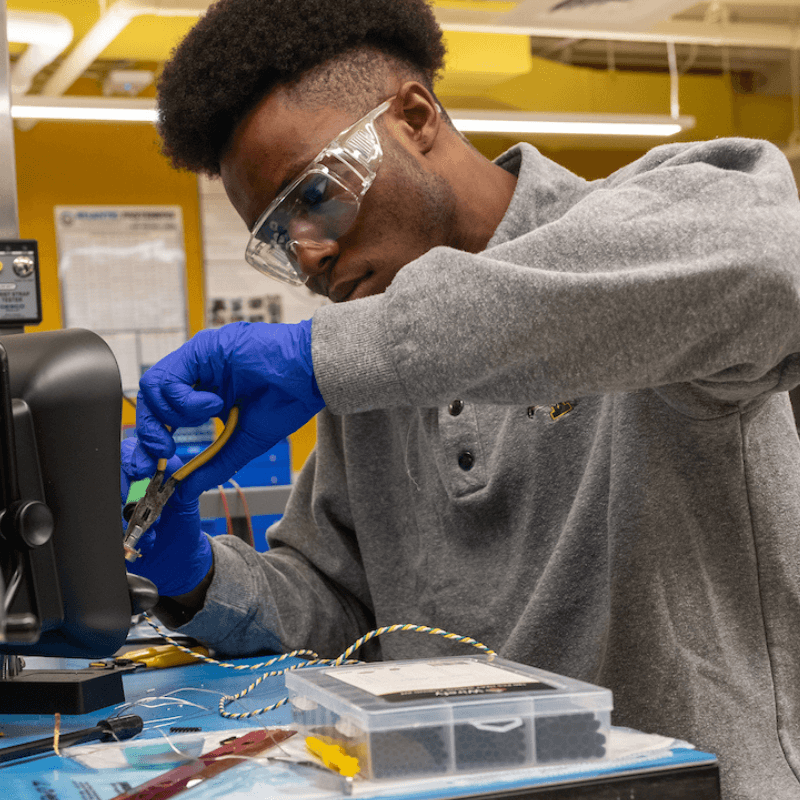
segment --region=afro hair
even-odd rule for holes
[[[364,48],[379,52],[423,78],[429,89],[443,67],[445,50],[440,29],[427,0],[218,0],[189,32],[166,63],[158,84],[159,129],[163,151],[175,167],[215,176],[220,172],[220,159],[233,130],[258,101],[277,85],[291,85],[318,66]]]

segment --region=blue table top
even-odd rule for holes
[[[90,727],[109,717],[133,713],[143,718],[145,728],[137,740],[166,741],[165,736],[174,737],[171,727],[199,727],[204,735],[225,732],[219,739],[255,728],[285,726],[292,722],[289,705],[243,721],[224,718],[218,712],[220,697],[240,692],[273,666],[254,670],[234,670],[200,662],[191,665],[157,670],[138,670],[124,675],[126,704],[79,716],[61,716],[61,734]],[[131,768],[95,770],[78,761],[53,753],[0,765],[0,785],[7,786],[15,800],[110,800],[123,790],[147,782],[159,772]],[[620,765],[598,763],[589,768],[577,767],[537,773],[531,769],[511,771],[413,782],[404,784],[361,781],[352,794],[379,797],[383,800],[398,797],[426,800],[512,789],[542,783],[561,782],[618,771]],[[261,763],[242,765],[186,792],[194,800],[225,798],[316,800],[346,796],[354,788],[340,783],[321,785],[318,774],[302,775],[283,766]],[[20,715],[0,715],[0,747],[52,736],[55,722],[52,716]],[[649,770],[716,762],[711,755],[680,746],[658,752],[621,769]],[[268,707],[285,697],[284,677],[267,678],[251,694],[227,707],[229,711],[240,712]],[[261,665],[268,657],[236,660],[237,665]],[[60,666],[67,668],[85,667],[86,663],[67,660]],[[281,667],[298,663],[297,658],[282,662]]]
[[[139,669],[123,675],[126,704],[102,709],[90,714],[62,716],[61,734],[94,726],[100,720],[129,713],[141,716],[145,723],[144,737],[160,736],[157,730],[177,726],[201,726],[205,730],[226,730],[238,727],[247,728],[289,724],[292,715],[286,706],[245,722],[223,718],[218,712],[220,698],[243,690],[264,672],[276,669],[272,667],[252,671],[227,669],[216,665],[199,662],[186,666],[152,670]],[[0,748],[53,734],[54,725],[53,715],[0,715]],[[286,696],[283,677],[274,677],[266,680],[249,696],[239,701],[229,710],[239,712],[254,710],[272,705]],[[58,668],[75,669],[87,667],[85,660],[60,659]],[[270,657],[263,657],[235,660],[237,665],[259,665]],[[299,659],[286,659],[280,665],[289,666],[299,664]],[[27,664],[35,668],[41,660],[26,659]]]

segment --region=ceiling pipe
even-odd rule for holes
[[[62,53],[72,41],[74,33],[72,25],[69,20],[59,14],[7,10],[7,37],[10,42],[27,44],[26,49],[15,62],[11,69],[10,76],[11,90],[17,94],[24,94],[29,90],[35,76]]]
[[[189,17],[202,15],[211,3],[199,0],[116,0],[100,17],[94,25],[77,44],[44,85],[40,94],[48,96],[58,96],[63,94],[83,73],[130,23],[135,18],[143,15],[173,17]]]
[[[596,26],[553,21],[543,22],[504,21],[502,13],[484,13],[472,12],[468,15],[460,10],[435,6],[434,10],[438,22],[444,29],[459,32],[473,32],[531,36],[657,43],[693,44],[726,47],[761,47],[771,49],[790,49],[796,47],[796,34],[792,26],[773,24],[739,23],[731,21],[727,23],[671,19],[658,22],[645,31],[617,27],[612,23]]]

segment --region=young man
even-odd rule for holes
[[[143,557],[133,566],[159,585],[161,618],[230,655],[308,647],[331,657],[373,626],[411,621],[476,637],[509,658],[607,686],[615,693],[614,723],[683,738],[720,755],[727,799],[800,798],[800,633],[800,449],[786,392],[800,381],[800,206],[788,165],[776,149],[760,141],[730,140],[663,146],[605,180],[587,184],[523,144],[489,163],[453,129],[432,90],[443,56],[440,33],[424,0],[220,0],[190,33],[164,71],[159,98],[164,149],[177,166],[221,177],[229,197],[252,234],[246,258],[266,274],[307,285],[334,300],[301,325],[239,324],[201,333],[143,377],[136,445],[126,444],[123,462],[128,475],[140,478],[175,447],[163,426],[194,424],[239,405],[240,426],[218,458],[187,480],[142,544]],[[318,442],[262,555],[231,536],[210,541],[200,533],[195,498],[324,408],[318,416]],[[432,637],[393,634],[372,655],[390,659],[457,652],[452,644]]]

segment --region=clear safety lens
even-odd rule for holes
[[[294,185],[277,206],[254,229],[247,250],[247,260],[259,270],[275,277],[295,283],[304,283],[306,279],[294,257],[296,245],[308,241],[315,242],[336,241],[352,227],[358,214],[361,185],[360,177],[339,162],[329,167],[323,163],[317,164]]]
[[[338,240],[354,225],[362,198],[372,183],[382,156],[382,150],[373,121],[391,105],[386,101],[343,133],[321,152],[311,165],[271,204],[254,226],[246,250],[246,260],[259,271],[285,282],[297,285],[305,283],[308,277],[299,266],[295,249],[304,242],[320,243]]]

